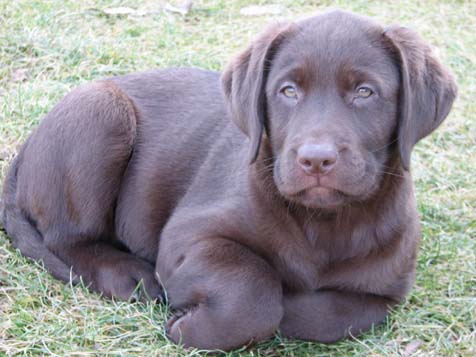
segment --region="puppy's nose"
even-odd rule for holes
[[[300,146],[297,153],[297,162],[307,175],[326,175],[333,169],[338,159],[338,152],[334,145],[330,144],[305,144]]]

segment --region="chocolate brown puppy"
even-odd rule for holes
[[[28,139],[12,164],[5,182],[1,220],[14,245],[26,256],[43,261],[46,268],[58,279],[78,281],[81,277],[91,288],[106,295],[129,299],[140,281],[139,298],[159,298],[163,288],[174,314],[166,325],[172,341],[203,349],[229,349],[270,337],[279,329],[284,337],[329,342],[364,331],[384,319],[389,309],[408,293],[413,283],[420,232],[409,168],[411,150],[417,142],[437,128],[450,111],[457,89],[452,75],[434,58],[428,46],[411,30],[398,26],[385,28],[366,18],[335,10],[294,23],[276,24],[263,33],[221,73],[194,69],[162,69],[102,80],[75,89],[53,108]]]

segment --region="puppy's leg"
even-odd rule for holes
[[[131,155],[136,134],[136,110],[131,100],[119,87],[110,82],[103,81],[78,88],[65,97],[43,120],[23,148],[16,163],[4,195],[6,199],[5,218],[7,231],[11,234],[13,243],[25,254],[37,259],[43,259],[47,269],[62,277],[69,276],[69,267],[94,289],[109,296],[116,296],[126,299],[130,297],[139,281],[143,279],[143,288],[154,299],[161,291],[154,277],[154,269],[152,265],[126,252],[118,250],[113,246],[114,232],[114,211],[123,175]],[[32,246],[42,245],[41,253]],[[28,224],[32,229],[23,229]],[[65,264],[59,264],[56,257]]]
[[[193,244],[192,249],[180,256],[172,274],[163,281],[168,300],[176,314],[167,324],[168,335],[176,343],[181,343],[186,346],[204,349],[222,349],[227,350],[254,341],[259,341],[271,336],[278,327],[283,313],[281,284],[277,275],[269,265],[246,247],[229,240],[220,238],[214,238]]]
[[[383,321],[389,309],[396,302],[380,296],[337,291],[326,290],[309,293],[289,294],[284,295],[284,316],[280,325],[280,330],[284,337],[328,343],[334,342],[350,334],[354,336],[370,328],[373,324],[377,324]]]

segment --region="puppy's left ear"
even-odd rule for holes
[[[265,31],[243,52],[234,59],[227,67],[224,71],[221,78],[223,91],[232,119],[239,129],[247,135],[250,141],[249,159],[251,164],[256,160],[259,152],[265,124],[266,110],[266,104],[265,89],[267,76],[271,67],[273,58],[280,45],[287,36],[291,30],[291,24],[284,24],[280,23],[272,26]]]
[[[411,151],[414,145],[421,139],[436,129],[447,116],[457,94],[457,87],[453,75],[439,63],[432,53],[430,48],[417,33],[407,28],[394,26],[385,30],[384,37],[389,40],[400,68],[401,81],[400,88],[400,104],[398,130],[398,142],[402,165],[405,169],[409,171]]]

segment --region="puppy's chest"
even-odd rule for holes
[[[280,273],[286,286],[292,290],[314,290],[320,287],[320,281],[323,275],[336,264],[340,261],[350,258],[352,251],[349,238],[337,229],[330,229],[324,225],[320,227],[305,227],[299,232],[283,232],[278,236],[281,243],[274,263],[276,268]]]
[[[323,249],[316,244],[319,238],[314,231],[309,234],[306,231],[285,229],[274,235],[273,240],[273,248],[272,257],[273,265],[280,274],[286,286],[293,290],[310,290],[318,288],[319,274],[323,267],[327,265],[329,257],[326,249]]]

